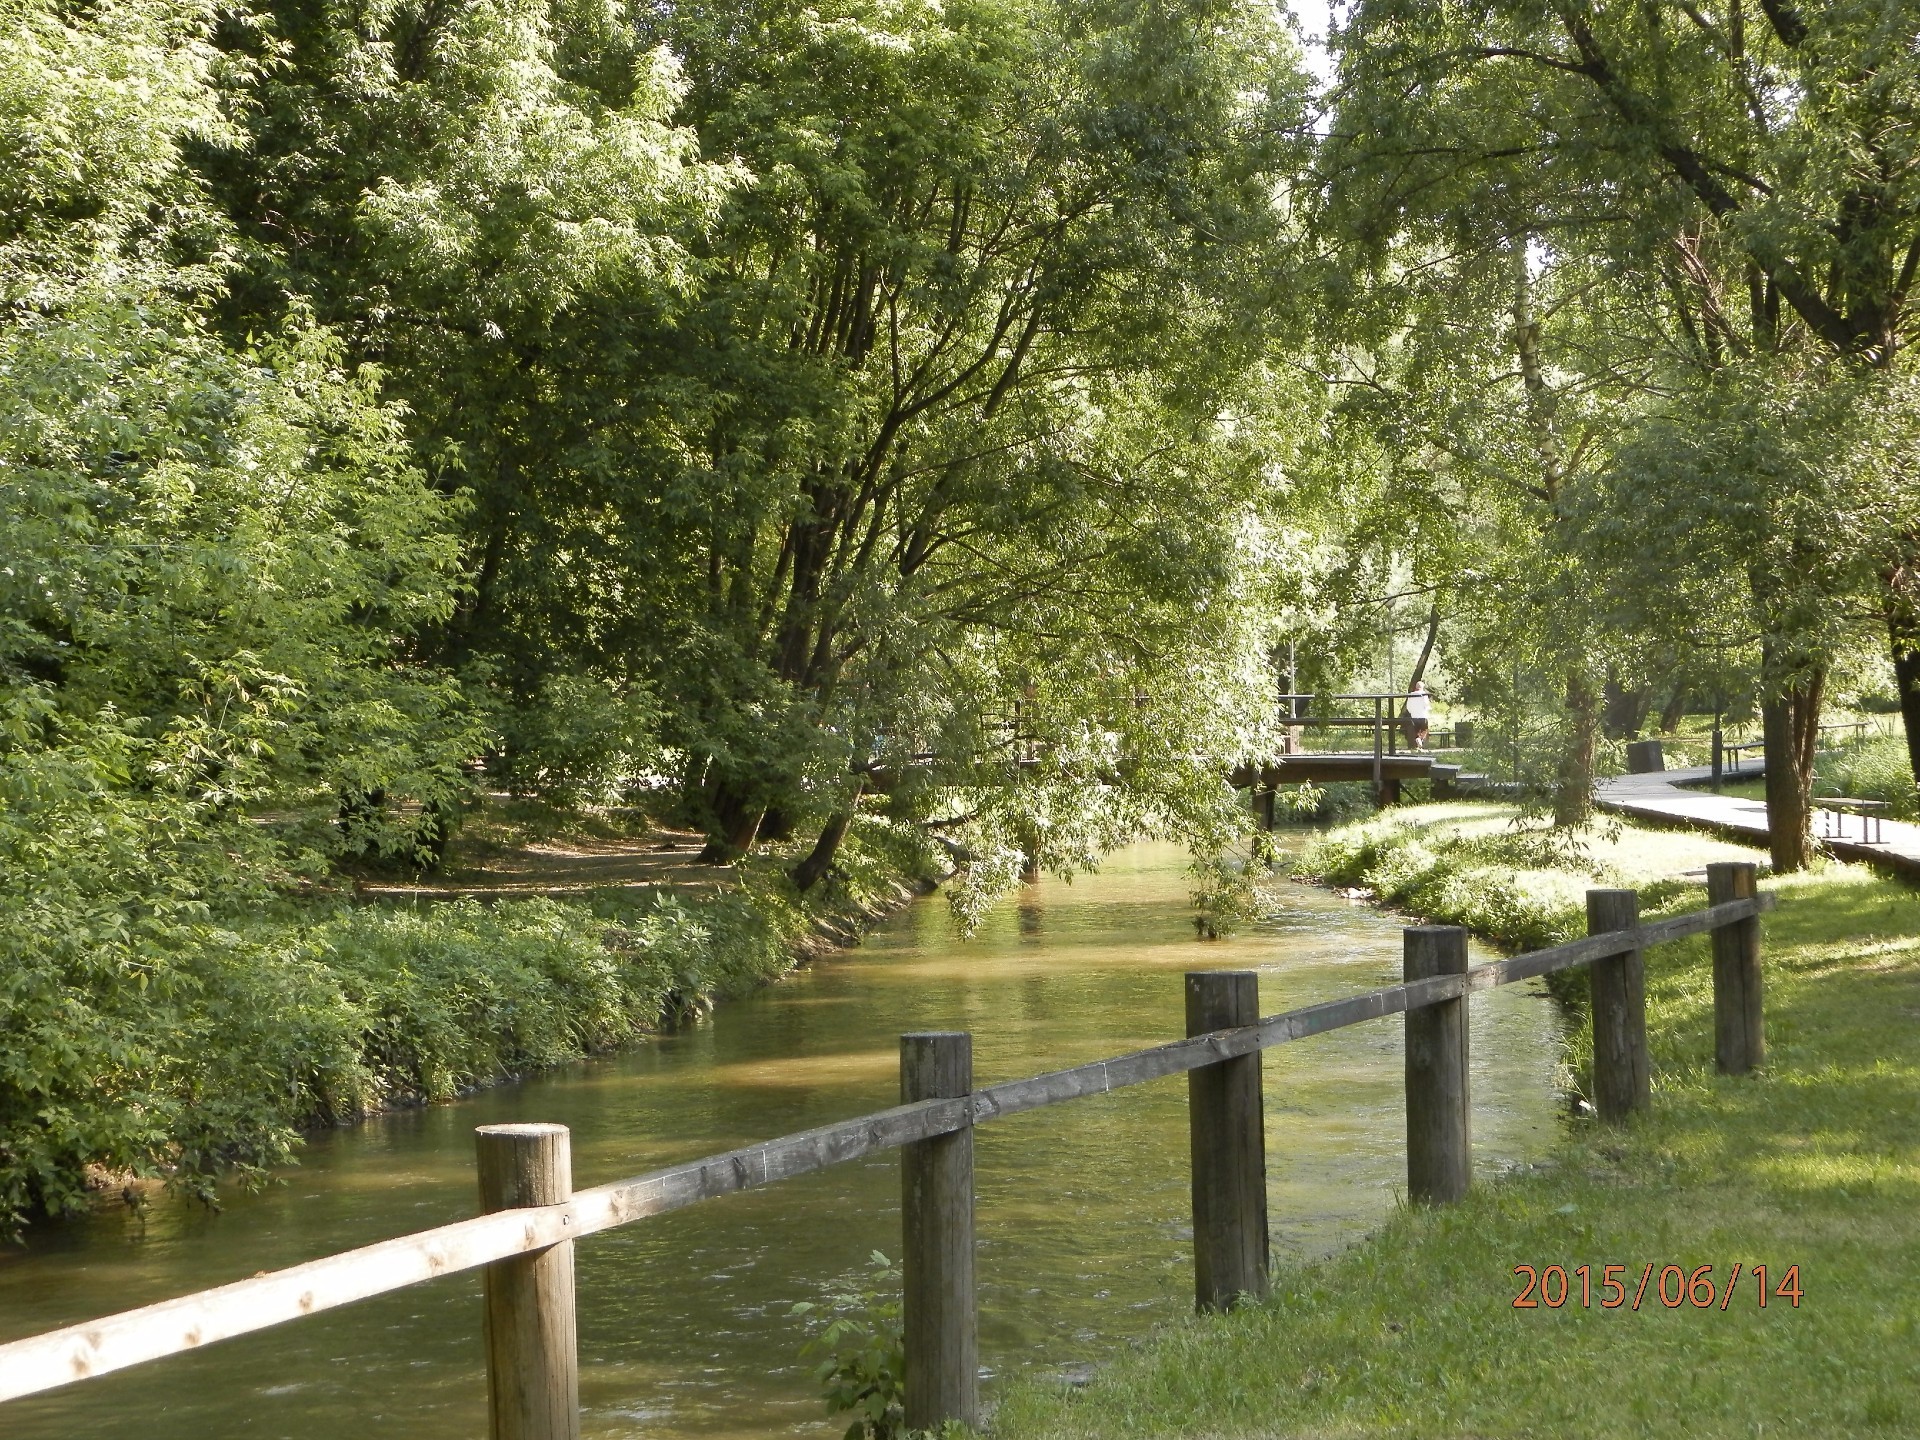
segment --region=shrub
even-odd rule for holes
[[[0,1233],[18,1230],[30,1214],[69,1211],[86,1204],[88,1171],[167,1177],[176,1188],[209,1201],[222,1171],[251,1182],[291,1156],[303,1126],[347,1120],[378,1107],[446,1099],[475,1086],[606,1049],[775,976],[789,965],[793,933],[744,895],[578,903],[526,898],[488,905],[465,900],[410,909],[261,905],[243,922],[217,923],[204,902],[130,918],[118,904],[91,907],[85,894],[22,895],[17,887],[0,895],[7,903],[0,999]]]

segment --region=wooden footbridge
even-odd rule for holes
[[[1409,692],[1323,695],[1289,693],[1278,696],[1288,737],[1282,754],[1264,761],[1243,763],[1231,773],[1235,789],[1253,789],[1271,826],[1272,790],[1284,784],[1356,782],[1369,783],[1379,804],[1397,803],[1403,781],[1431,780],[1436,798],[1452,795],[1455,785],[1470,785],[1487,777],[1464,774],[1451,744],[1438,749],[1403,748],[1399,709],[1409,699]],[[1313,752],[1300,747],[1308,730],[1366,731],[1367,748]],[[1315,702],[1343,707],[1344,713],[1315,712]],[[1451,732],[1436,732],[1432,738],[1453,741],[1467,737]]]

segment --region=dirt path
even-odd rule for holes
[[[451,848],[447,864],[439,873],[414,879],[367,878],[356,883],[357,894],[368,899],[448,899],[478,896],[579,896],[595,890],[647,891],[666,888],[684,894],[708,893],[734,885],[733,867],[700,863],[698,857],[706,839],[701,833],[660,827],[631,830],[588,817],[550,826],[562,833],[541,835],[527,833],[539,827],[522,813],[500,816],[491,806],[464,829]]]

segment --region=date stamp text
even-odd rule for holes
[[[1657,1303],[1667,1309],[1728,1310],[1739,1292],[1742,1304],[1765,1310],[1770,1303],[1798,1309],[1804,1294],[1799,1263],[1770,1273],[1768,1265],[1737,1262],[1722,1274],[1711,1264],[1692,1267],[1647,1262],[1635,1276],[1633,1268],[1622,1264],[1561,1266],[1516,1265],[1512,1271],[1521,1288],[1511,1304],[1514,1309],[1560,1309],[1564,1307],[1638,1310]]]

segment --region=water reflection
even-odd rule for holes
[[[897,1034],[914,1029],[971,1028],[981,1082],[1006,1079],[1168,1039],[1181,1030],[1181,972],[1204,967],[1258,968],[1267,1013],[1397,979],[1398,924],[1316,890],[1291,887],[1284,914],[1255,932],[1207,945],[1193,940],[1182,857],[1168,847],[1139,846],[1069,885],[1046,881],[995,913],[974,942],[956,942],[940,900],[916,903],[851,955],[823,963],[681,1035],[451,1106],[397,1115],[319,1140],[279,1187],[232,1200],[221,1216],[164,1201],[142,1220],[115,1209],[37,1234],[30,1248],[0,1259],[0,1336],[18,1336],[470,1214],[472,1126],[501,1120],[550,1119],[573,1126],[577,1184],[588,1185],[894,1103]],[[887,1157],[703,1205],[582,1242],[578,1267],[585,1430],[598,1438],[827,1432],[788,1310],[876,1250],[898,1252],[897,1165]],[[996,1122],[978,1136],[982,1358],[995,1374],[1023,1366],[1081,1367],[1191,1303],[1184,1086],[1178,1079]],[[145,1440],[251,1437],[462,1440],[485,1430],[477,1279],[460,1276],[0,1410],[8,1440],[86,1440],[139,1424]],[[1354,1240],[1392,1206],[1403,1177],[1399,1025],[1389,1020],[1280,1048],[1266,1059],[1271,1225],[1281,1258],[1312,1257]],[[1553,1009],[1510,989],[1472,1000],[1475,1163],[1488,1172],[1544,1148],[1552,1130]]]

